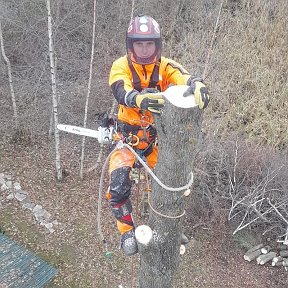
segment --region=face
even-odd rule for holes
[[[156,45],[154,41],[137,41],[133,43],[133,49],[136,55],[141,58],[148,58],[152,56],[155,53],[156,49]]]

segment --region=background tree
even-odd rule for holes
[[[10,87],[11,97],[13,109],[13,114],[15,126],[16,130],[17,130],[19,125],[18,114],[18,110],[17,106],[16,101],[14,90],[12,74],[10,61],[8,57],[6,55],[4,45],[4,41],[2,33],[1,19],[0,21],[0,43],[2,55],[5,62],[6,62],[8,75]]]
[[[87,89],[86,101],[85,106],[84,119],[83,126],[86,127],[87,123],[87,117],[89,101],[90,95],[91,87],[93,72],[94,51],[95,41],[96,18],[96,0],[94,0],[93,15],[93,23],[92,38],[91,57],[90,62],[89,77]],[[83,169],[84,161],[85,141],[85,137],[84,135],[82,139],[81,154],[80,174],[81,179],[82,177],[83,179]]]
[[[60,150],[59,148],[60,146],[59,131],[57,127],[58,123],[58,107],[57,90],[55,70],[55,63],[54,58],[55,60],[54,54],[53,35],[52,28],[53,30],[52,24],[51,7],[50,0],[47,0],[48,27],[49,46],[50,68],[51,77],[52,89],[52,99],[53,107],[54,125],[55,147],[55,158],[57,177],[58,180],[62,180],[62,173],[60,157]]]

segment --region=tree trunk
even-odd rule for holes
[[[86,127],[87,123],[87,119],[88,109],[90,94],[92,80],[93,74],[93,66],[94,54],[95,40],[96,20],[96,0],[94,0],[93,13],[93,21],[92,40],[91,55],[90,60],[89,73],[89,77],[87,91],[84,116],[84,121],[83,126]],[[82,139],[81,152],[80,172],[80,178],[83,179],[83,173],[85,150],[85,137],[84,135]]]
[[[59,181],[62,180],[62,173],[60,157],[60,143],[59,132],[57,128],[58,122],[58,107],[57,94],[56,81],[55,70],[54,51],[53,40],[51,12],[51,7],[50,0],[47,0],[46,5],[47,5],[48,23],[48,29],[49,45],[50,67],[51,76],[52,90],[53,115],[54,115],[55,147],[55,158],[56,168],[57,178]]]
[[[4,42],[2,32],[1,20],[0,22],[0,43],[2,55],[5,62],[6,62],[8,73],[10,87],[11,95],[12,102],[13,112],[14,121],[16,129],[17,129],[19,125],[18,116],[18,110],[17,108],[15,95],[14,91],[12,75],[12,71],[10,61],[8,57],[6,56],[4,46]]]
[[[183,195],[184,191],[178,192],[172,192],[166,190],[153,181],[152,185],[153,189],[151,197],[151,204],[154,209],[166,217],[161,216],[150,209],[148,225],[153,231],[153,236],[152,245],[149,245],[149,249],[140,250],[141,257],[140,262],[139,284],[141,288],[167,288],[172,287],[173,279],[174,275],[178,268],[180,257],[180,236],[182,231],[181,220],[184,210],[184,199]],[[189,182],[193,168],[193,163],[199,138],[202,120],[202,111],[197,107],[189,109],[181,109],[167,103],[161,116],[155,116],[156,128],[157,128],[159,144],[159,160],[155,172],[158,178],[166,185],[172,187],[177,187],[184,186]]]

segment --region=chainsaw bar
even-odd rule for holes
[[[74,134],[90,137],[98,139],[99,137],[99,131],[94,130],[86,128],[75,126],[70,125],[58,124],[57,127],[59,130]]]

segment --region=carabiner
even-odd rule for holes
[[[129,133],[129,135],[126,139],[127,144],[133,147],[138,145],[139,143],[139,137],[138,137],[135,135],[131,133]]]

